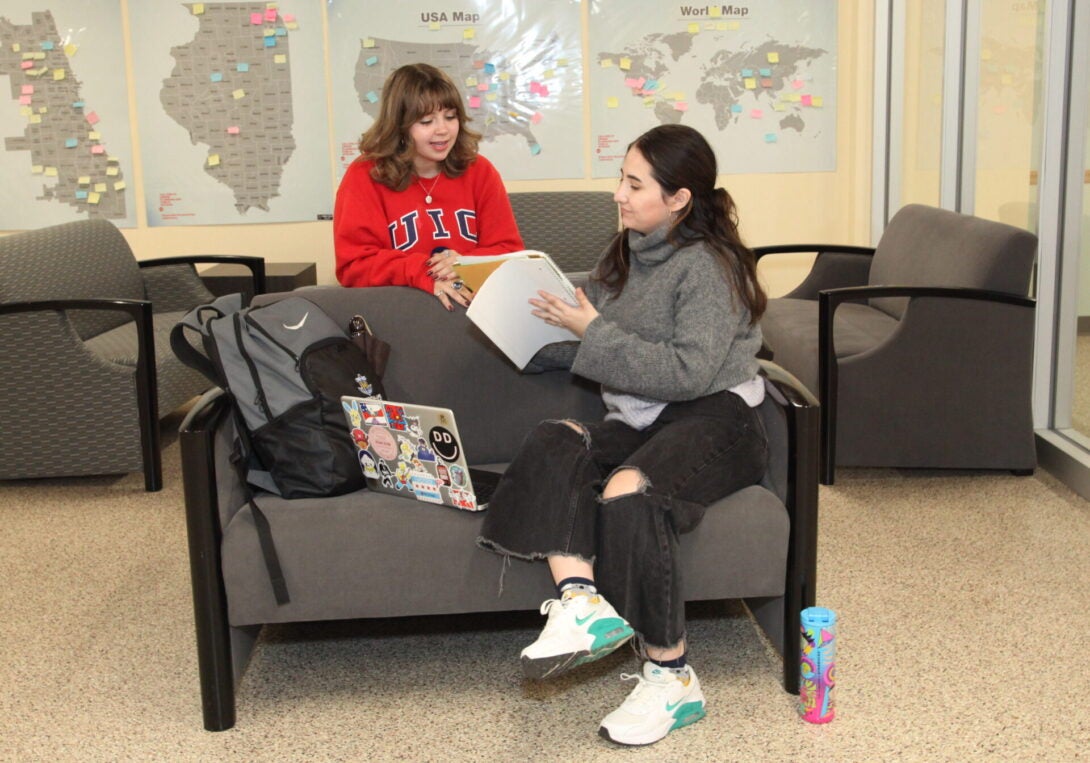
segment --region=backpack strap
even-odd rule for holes
[[[268,518],[257,504],[256,500],[247,480],[246,458],[243,454],[240,439],[240,444],[230,460],[238,475],[243,489],[246,502],[250,507],[263,557],[277,605],[282,606],[290,601],[285,579]]]

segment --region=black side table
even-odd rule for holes
[[[316,263],[288,262],[266,262],[266,287],[268,292],[290,291],[298,287],[316,284]],[[250,271],[242,265],[228,264],[217,264],[200,273],[201,278],[207,288],[216,296],[241,292],[252,298]]]

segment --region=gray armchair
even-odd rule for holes
[[[921,205],[907,205],[891,219],[877,247],[798,245],[756,247],[758,259],[780,252],[818,252],[812,270],[799,286],[782,298],[771,299],[762,323],[766,352],[818,396],[821,404],[821,475],[823,484],[833,484],[836,465],[903,467],[1004,469],[1028,475],[1037,466],[1031,410],[1031,392],[1035,301],[1027,297],[1037,241],[1033,233],[1011,226]]]
[[[239,262],[251,268],[258,291],[264,292],[264,262],[261,258],[212,255],[167,258],[138,262],[120,231],[106,220],[85,220],[0,237],[0,393],[0,479],[93,475],[143,471],[148,492],[162,488],[159,419],[209,387],[206,379],[177,360],[170,350],[169,331],[186,309],[213,299],[192,267],[197,262]]]
[[[510,194],[510,200],[526,248],[547,252],[565,273],[585,272],[590,270],[618,230],[619,220],[616,204],[610,192],[534,192]]]

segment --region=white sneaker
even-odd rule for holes
[[[642,674],[621,674],[622,680],[637,679],[638,684],[620,707],[605,717],[600,726],[599,735],[615,743],[627,745],[648,745],[663,739],[670,731],[697,722],[705,716],[705,699],[694,671],[690,666],[687,682],[668,669],[660,667],[649,661],[644,664]]]
[[[600,594],[589,595],[581,591],[566,591],[560,599],[551,599],[544,602],[540,610],[542,614],[548,614],[548,619],[539,638],[521,652],[521,661],[524,673],[528,678],[543,679],[558,674],[582,664],[596,660],[612,652],[633,636],[633,629]]]

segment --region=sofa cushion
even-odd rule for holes
[[[818,377],[818,302],[814,300],[781,298],[770,300],[761,321],[761,326],[764,342],[774,353],[773,361],[791,372],[816,396],[819,390]],[[898,326],[899,321],[884,312],[863,304],[847,302],[837,306],[834,324],[834,342],[837,358],[844,358],[869,350],[886,340]]]
[[[203,375],[183,364],[173,353],[170,346],[170,333],[174,325],[180,320],[184,313],[180,311],[153,314],[152,318],[157,370],[159,414],[165,416],[189,400],[202,389],[213,386]],[[85,341],[85,346],[104,361],[134,367],[137,359],[137,334],[135,321],[130,320],[122,325],[104,332]]]
[[[533,609],[555,594],[546,564],[513,560],[504,572],[503,557],[475,546],[484,512],[465,512],[365,490],[335,498],[288,500],[262,493],[257,499],[275,537],[290,539],[277,545],[291,601],[280,607],[275,602],[249,507],[237,512],[223,532],[222,555],[230,624],[237,626],[259,623]],[[700,526],[682,538],[684,588],[687,600],[782,595],[789,531],[788,514],[779,500],[764,488],[754,485],[712,505]]]

